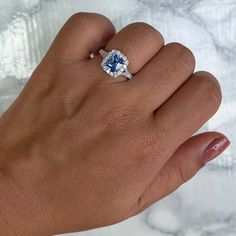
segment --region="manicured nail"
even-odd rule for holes
[[[203,159],[205,163],[206,163],[214,159],[219,155],[230,145],[230,141],[225,137],[222,136],[214,140],[205,150],[203,154]]]

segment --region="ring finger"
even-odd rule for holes
[[[128,71],[133,74],[137,73],[147,62],[151,60],[164,45],[164,40],[161,34],[155,29],[151,26],[144,23],[134,23],[129,25],[124,28],[113,37],[108,43],[105,48],[105,51],[109,52],[113,49],[117,49],[126,56],[129,60]],[[99,54],[95,60],[93,60],[95,64],[100,66],[101,61],[101,57]],[[101,70],[103,74],[106,72]],[[121,76],[117,78],[121,79]]]

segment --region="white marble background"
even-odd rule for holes
[[[221,131],[228,135],[232,142],[231,147],[217,160],[210,164],[193,179],[173,194],[148,209],[142,214],[122,223],[112,226],[87,232],[71,234],[69,235],[96,236],[206,236],[236,236],[236,161],[235,157],[236,145],[236,82],[236,0],[121,0],[117,1],[105,0],[12,0],[8,1],[0,0],[0,114],[4,111],[19,93],[31,73],[42,57],[64,21],[73,13],[80,11],[100,12],[111,18],[118,30],[130,22],[143,21],[152,25],[162,32],[167,42],[178,41],[188,46],[196,55],[198,70],[208,70],[217,76],[221,83],[223,92],[223,102],[221,108],[215,117],[210,120],[201,130],[214,130]]]

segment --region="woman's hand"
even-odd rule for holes
[[[220,87],[216,79],[206,71],[193,74],[195,62],[193,54],[181,44],[173,43],[165,45],[162,35],[149,25],[142,23],[131,24],[116,34],[113,26],[109,20],[98,14],[79,13],[71,17],[62,29],[44,58],[15,102],[0,119],[0,195],[0,235],[47,235],[84,230],[116,223],[131,217],[165,196],[189,179],[208,161],[212,159],[225,149],[229,142],[222,134],[211,132],[191,137],[217,110],[221,101]],[[122,77],[115,79],[107,75],[100,66],[102,59],[97,53],[102,46],[107,51],[118,49],[130,59],[129,70],[134,75],[134,79],[129,81]],[[88,57],[92,52],[96,54],[95,58]]]

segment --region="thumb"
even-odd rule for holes
[[[230,142],[224,135],[219,133],[213,132],[208,132],[194,136],[189,139],[183,144],[178,149],[161,170],[154,179],[150,186],[148,187],[139,200],[140,209],[146,208],[148,206],[164,197],[170,193],[174,191],[181,185],[193,177],[206,163],[215,158],[225,150],[229,146]]]

